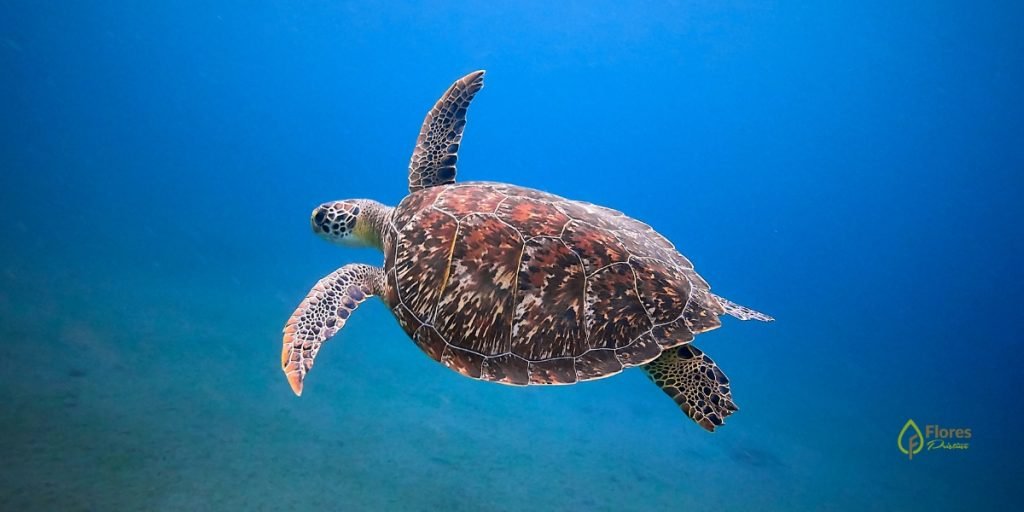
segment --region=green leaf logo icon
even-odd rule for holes
[[[914,455],[920,452],[923,448],[923,435],[919,428],[912,419],[909,419],[900,432],[897,441],[899,450],[904,454],[908,455],[908,459],[912,460]]]

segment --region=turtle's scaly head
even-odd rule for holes
[[[314,209],[311,215],[311,226],[314,232],[329,241],[340,245],[352,247],[382,247],[382,230],[386,216],[391,209],[375,201],[364,199],[352,199],[325,203]]]

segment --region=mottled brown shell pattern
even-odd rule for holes
[[[418,346],[431,357],[466,376],[513,385],[567,384],[610,376],[628,367],[646,364],[659,356],[664,349],[691,342],[695,334],[719,327],[723,307],[710,296],[708,285],[670,242],[645,224],[610,209],[512,185],[479,182],[428,188],[408,195],[395,210],[385,240],[385,301]]]

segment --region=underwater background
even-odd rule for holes
[[[374,3],[348,2],[34,2],[0,2],[0,510],[940,510],[1018,508],[1021,500],[1022,236],[1021,175],[1024,170],[1024,15],[1010,2],[834,2],[822,4],[675,2]],[[729,375],[740,411],[713,435],[699,428],[637,370],[578,386],[514,388],[472,381],[422,355],[379,300],[363,304],[341,335],[326,344],[300,398],[293,396],[280,369],[281,327],[316,280],[347,262],[381,263],[380,253],[331,246],[310,233],[309,212],[322,201],[363,196],[394,205],[406,194],[407,163],[424,114],[452,81],[475,69],[487,69],[486,88],[474,100],[460,154],[458,179],[510,182],[616,208],[650,224],[678,245],[719,294],[777,317],[773,325],[732,320],[695,340]],[[973,430],[968,449],[901,454],[896,438],[909,418],[919,424]]]

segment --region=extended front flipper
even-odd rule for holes
[[[697,348],[689,344],[669,349],[651,363],[642,366],[648,377],[676,402],[688,416],[708,431],[713,431],[724,423],[724,419],[738,409],[731,397],[728,379],[712,360]]]
[[[476,71],[456,81],[437,102],[425,117],[409,166],[409,192],[415,192],[425,188],[455,183],[457,154],[466,122],[466,112],[473,97],[483,86],[484,71]]]
[[[340,331],[353,311],[366,299],[379,293],[383,279],[383,269],[363,264],[350,264],[344,266],[320,280],[301,303],[286,323],[283,333],[282,367],[295,394],[301,395],[304,378],[312,366],[322,343]]]

